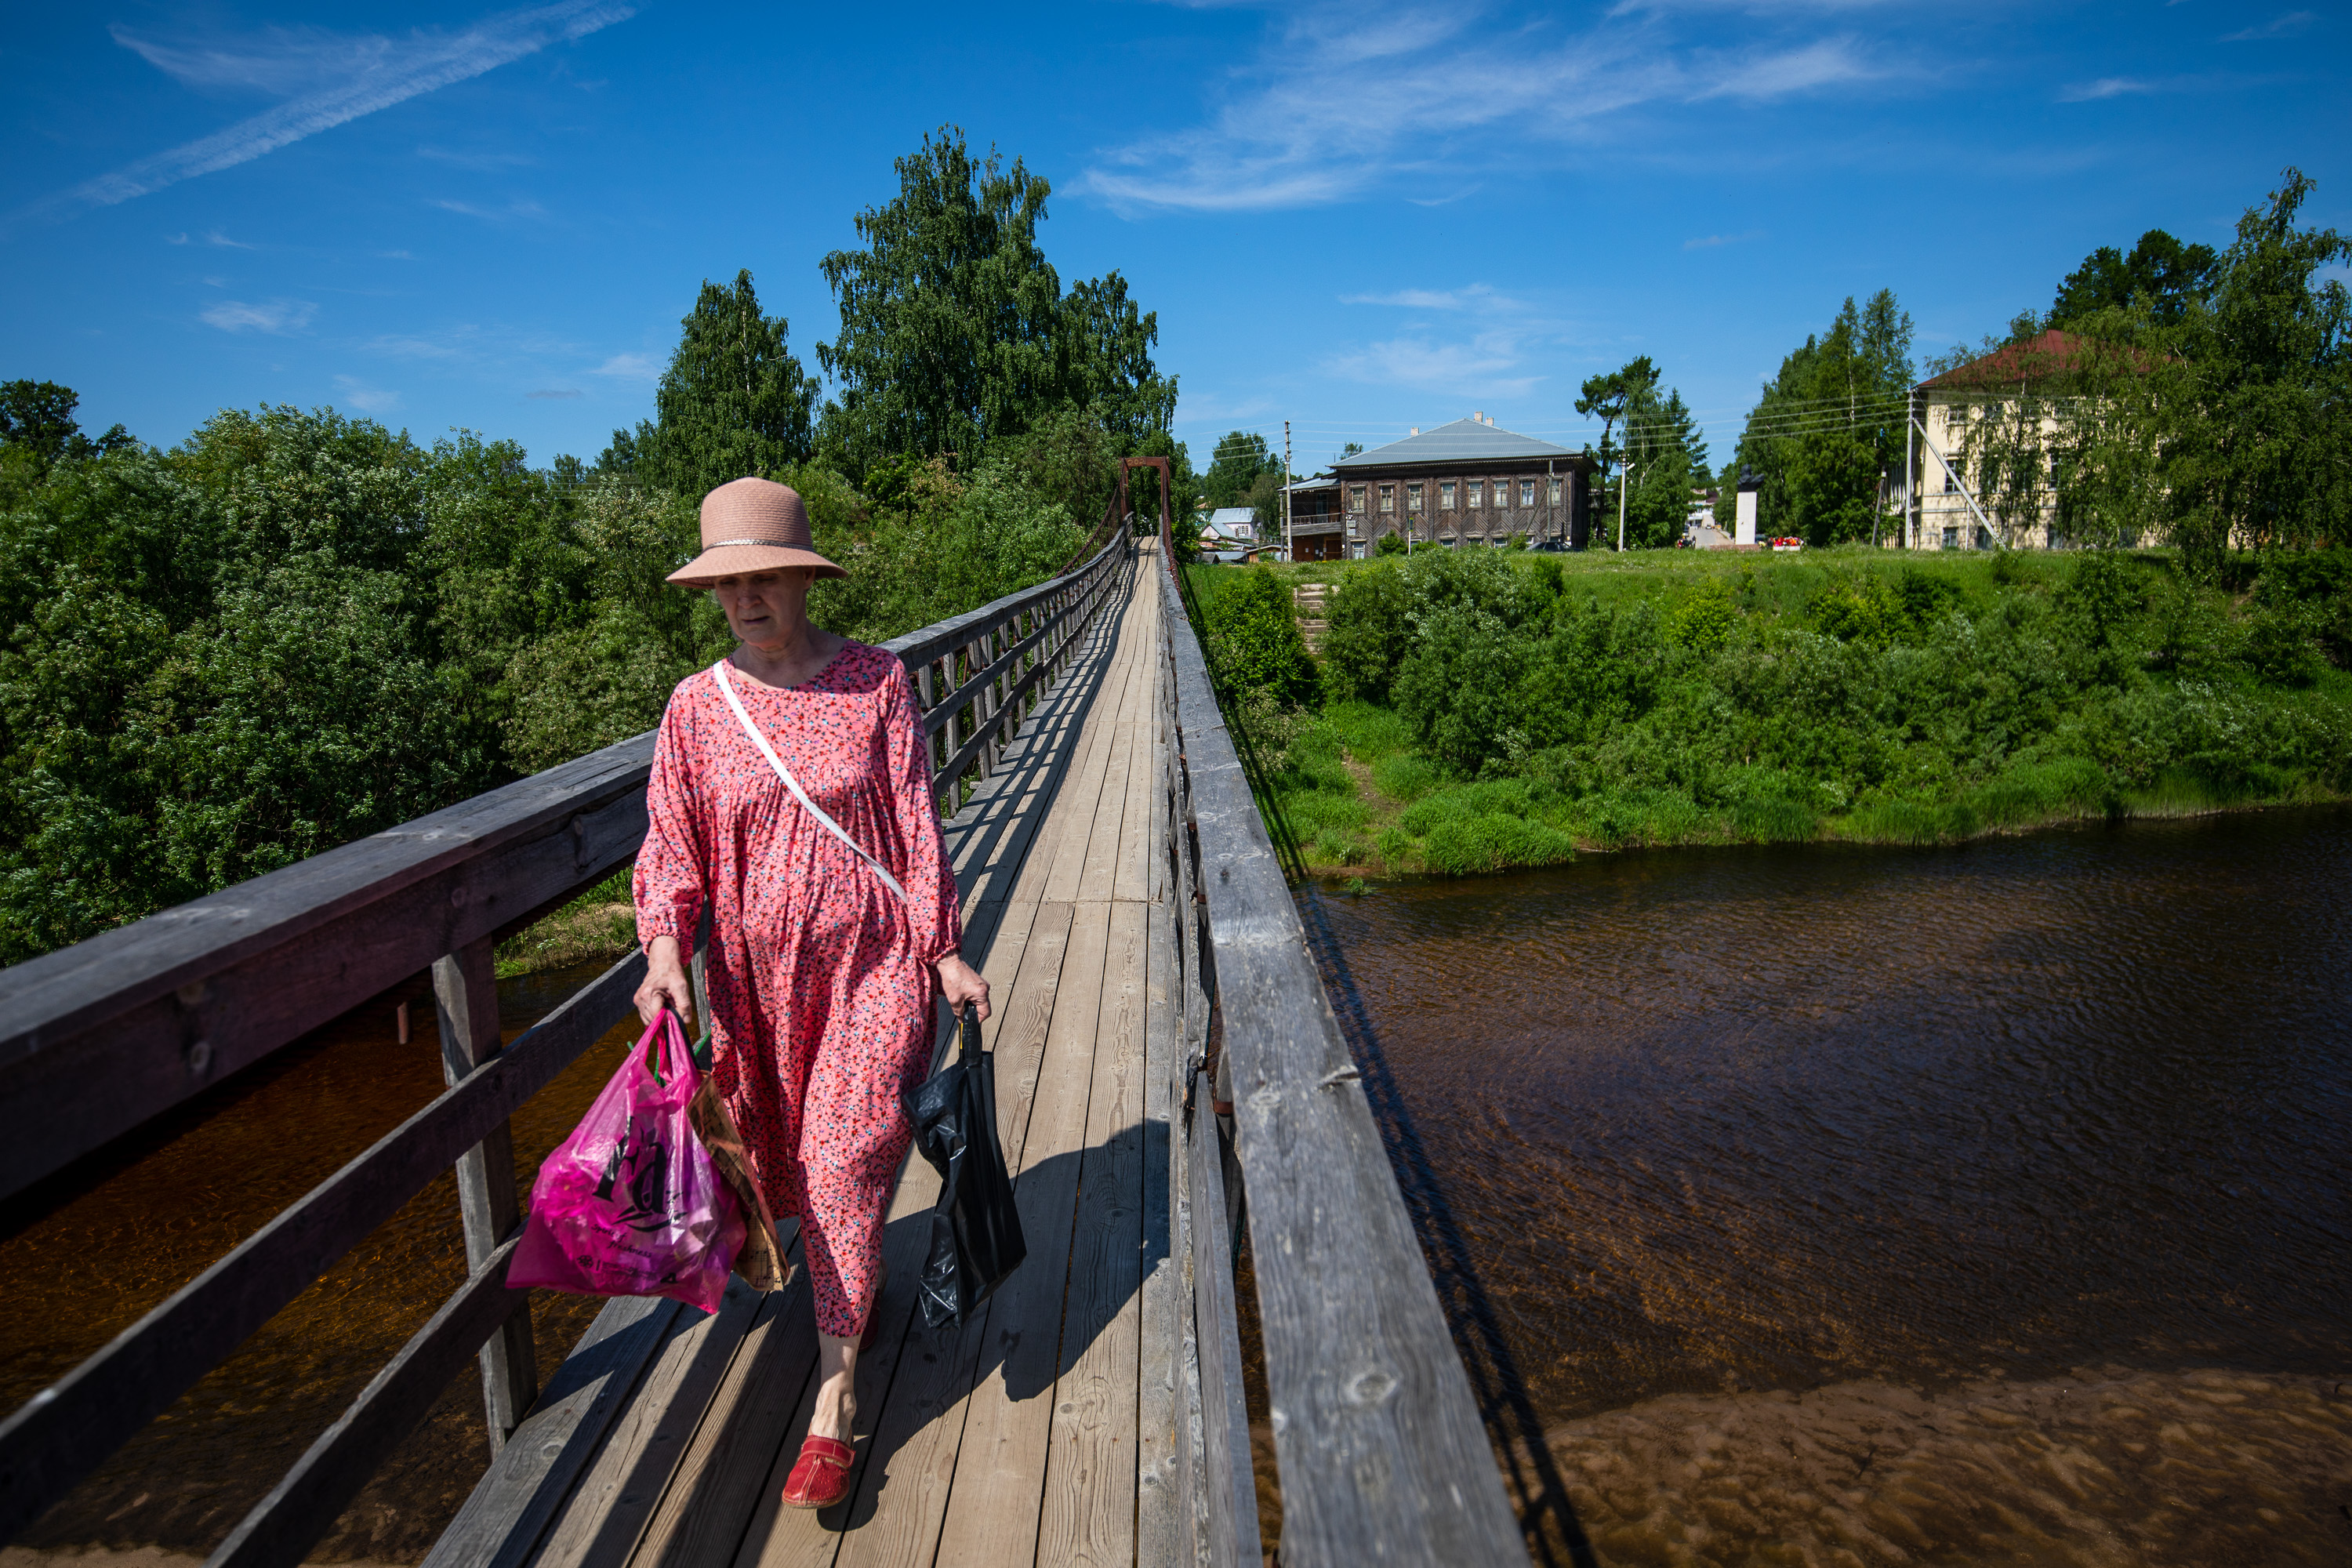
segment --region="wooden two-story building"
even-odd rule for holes
[[[1382,534],[1399,534],[1411,542],[1432,541],[1447,546],[1501,546],[1518,537],[1530,545],[1582,548],[1594,460],[1589,453],[1569,449],[1499,428],[1481,415],[1447,424],[1335,462],[1329,477],[1304,482],[1293,503],[1293,553],[1298,558],[1369,554]],[[1314,533],[1303,533],[1298,527],[1306,485],[1318,488]]]

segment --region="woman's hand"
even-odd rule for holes
[[[665,1004],[677,1014],[689,1039],[695,1034],[691,987],[683,962],[678,940],[673,935],[665,934],[655,937],[646,949],[647,974],[632,998],[642,1022],[650,1027]]]
[[[976,1005],[978,1016],[983,1021],[990,1016],[989,984],[961,958],[959,952],[943,956],[934,966],[938,987],[960,1018],[966,1002]]]

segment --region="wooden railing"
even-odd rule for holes
[[[1526,1547],[1354,1061],[1324,993],[1288,887],[1226,729],[1178,590],[1172,543],[1163,528],[1161,736],[1154,842],[1169,883],[1172,929],[1152,937],[1174,960],[1178,1120],[1171,1130],[1171,1252],[1189,1266],[1190,1289],[1177,1379],[1187,1429],[1177,1454],[1182,1563],[1257,1563],[1261,1543],[1243,1393],[1233,1266],[1240,1225],[1248,1236],[1282,1505],[1279,1560],[1286,1568],[1370,1563],[1524,1564]]]
[[[471,800],[0,973],[0,1198],[26,1187],[429,968],[448,1089],[0,1425],[0,1543],[16,1535],[444,1171],[455,1166],[470,1275],[212,1555],[212,1564],[298,1563],[470,1357],[480,1359],[492,1447],[501,1445],[538,1393],[525,1294],[504,1287],[520,1215],[508,1119],[628,1012],[646,962],[632,952],[502,1050],[493,966],[494,944],[631,861],[643,840],[653,736],[645,734]],[[1116,584],[1131,544],[1120,531],[1074,572],[886,644],[915,675],[944,811],[952,816],[967,775],[985,775]]]

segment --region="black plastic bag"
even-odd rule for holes
[[[919,1284],[921,1312],[928,1326],[961,1325],[1023,1261],[1026,1253],[1011,1180],[999,1145],[992,1056],[982,1048],[976,1006],[966,1004],[958,1056],[902,1101],[915,1130],[916,1145],[943,1180],[932,1222],[932,1234]]]

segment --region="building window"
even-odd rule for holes
[[[1419,516],[1423,510],[1423,487],[1418,482],[1407,484],[1407,508],[1409,515]]]
[[[1455,485],[1454,481],[1441,481],[1440,486],[1440,501],[1441,510],[1454,510],[1455,506]]]
[[[1944,485],[1944,491],[1948,494],[1956,493],[1958,489],[1958,481],[1951,472],[1948,468],[1945,473]]]
[[[1393,513],[1395,507],[1395,488],[1393,484],[1385,483],[1379,486],[1380,497],[1380,510],[1383,513]]]
[[[1562,479],[1558,477],[1552,477],[1549,480],[1549,503],[1554,506],[1560,505],[1562,499]]]
[[[1536,489],[1535,483],[1531,479],[1519,481],[1519,505],[1524,508],[1534,506]]]
[[[1947,526],[1941,529],[1942,542],[1942,548],[1949,550],[1958,548],[1959,530],[1957,526]]]
[[[1468,481],[1465,485],[1465,504],[1467,508],[1475,509],[1482,507],[1484,487],[1482,481]]]

